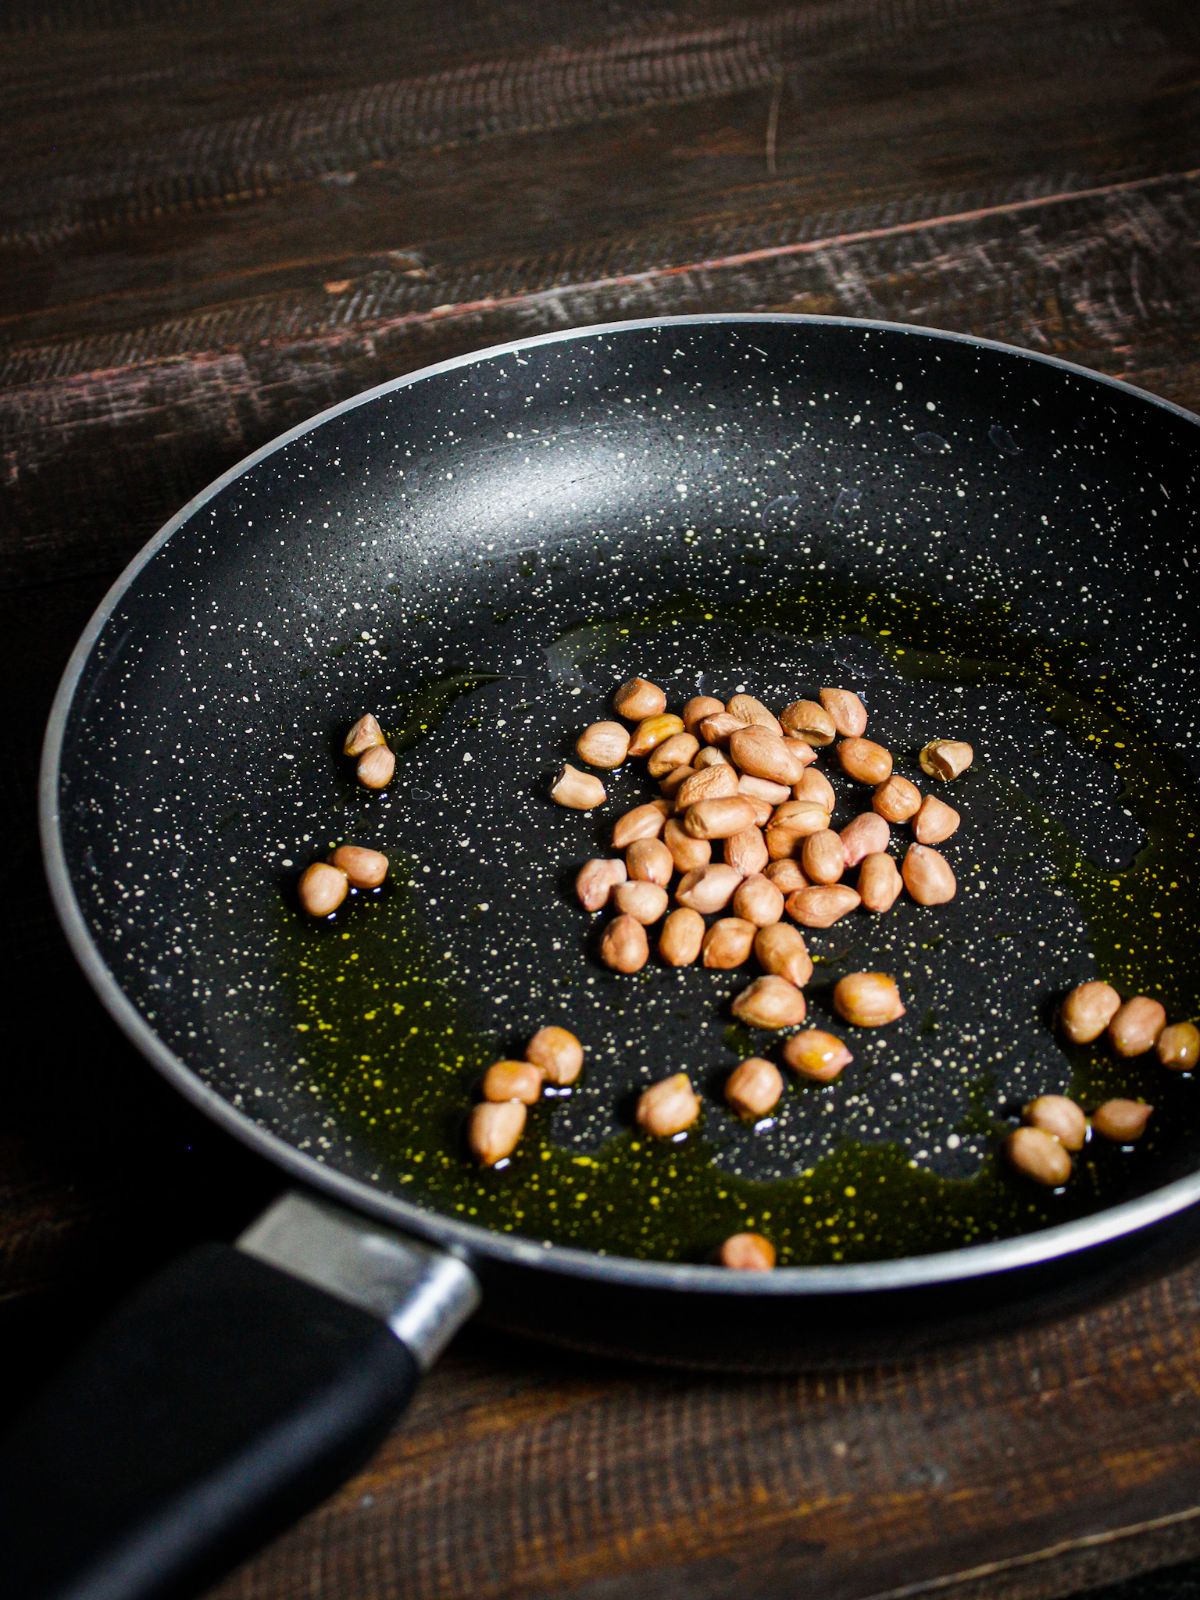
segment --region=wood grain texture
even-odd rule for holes
[[[779,310],[883,317],[969,331],[1057,353],[1200,407],[1200,15],[1173,0],[609,0],[538,7],[525,0],[372,7],[359,0],[267,0],[245,13],[228,0],[12,0],[0,13],[0,79],[9,149],[0,177],[0,636],[7,642],[9,723],[26,731],[0,770],[0,886],[23,915],[5,967],[11,1005],[52,1021],[46,1052],[0,1074],[0,1329],[14,1358],[0,1367],[2,1417],[121,1288],[192,1238],[233,1231],[273,1189],[271,1174],[184,1108],[126,1047],[75,974],[42,890],[32,812],[37,733],[73,639],[121,563],[198,488],[286,427],[364,387],[480,345],[594,320],[714,311]],[[631,1371],[468,1332],[366,1474],[219,1588],[220,1600],[565,1595],[577,1599],[948,1595],[964,1600],[1057,1595],[1200,1554],[1199,1266],[1184,1260],[1167,1278],[1025,1333],[843,1376],[754,1380]]]

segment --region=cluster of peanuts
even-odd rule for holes
[[[299,881],[297,892],[301,906],[309,916],[319,919],[330,916],[344,901],[350,889],[368,890],[377,888],[385,881],[389,868],[389,860],[383,853],[366,847],[343,843],[334,850],[327,861],[313,862],[306,868]]]
[[[1072,1155],[1083,1149],[1091,1131],[1113,1144],[1130,1145],[1142,1137],[1154,1107],[1144,1102],[1116,1097],[1098,1106],[1089,1118],[1080,1104],[1065,1095],[1040,1095],[1023,1108],[1022,1125],[1009,1135],[1004,1148],[1014,1168],[1034,1181],[1052,1188],[1063,1186],[1073,1174]],[[1114,1054],[1123,1059],[1139,1057],[1154,1050],[1160,1063],[1169,1070],[1191,1072],[1200,1060],[1200,1030],[1190,1021],[1168,1024],[1165,1008],[1155,999],[1141,994],[1123,1001],[1116,989],[1104,981],[1092,980],[1075,987],[1064,999],[1058,1011],[1058,1025],[1066,1040],[1077,1045],[1095,1043],[1103,1035]]]
[[[380,790],[387,787],[394,777],[396,761],[377,718],[368,712],[354,723],[347,734],[343,746],[343,754],[356,760],[356,776],[360,784],[370,790]]]
[[[523,1060],[500,1059],[489,1066],[483,1078],[481,1088],[482,1100],[474,1106],[467,1123],[467,1142],[472,1154],[483,1166],[496,1167],[507,1162],[525,1130],[528,1107],[538,1102],[547,1084],[559,1090],[574,1085],[582,1070],[584,1054],[579,1038],[563,1027],[551,1025],[540,1028],[527,1043]]]

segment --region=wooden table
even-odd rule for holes
[[[712,0],[417,5],[201,0],[9,0],[0,18],[7,152],[0,175],[0,635],[5,639],[8,754],[1,768],[11,1021],[32,1020],[34,1042],[9,1053],[0,1086],[0,1408],[7,1413],[123,1287],[193,1237],[234,1231],[273,1190],[271,1174],[188,1113],[115,1035],[66,957],[42,890],[31,804],[39,731],[69,646],[119,566],[194,491],[280,430],[362,387],[471,347],[580,322],[692,311],[775,309],[893,318],[970,331],[1061,354],[1200,407],[1200,145],[1197,10],[1177,0]],[[729,1380],[612,1368],[471,1332],[462,1338],[368,1471],[218,1590],[221,1600],[531,1597],[1052,1596],[1200,1554],[1200,1269],[1186,1260],[1148,1286],[1022,1333],[843,1376]]]

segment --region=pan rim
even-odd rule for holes
[[[965,345],[1047,365],[1152,405],[1200,428],[1200,416],[1147,390],[1059,357],[960,332],[880,319],[789,313],[715,313],[594,323],[495,344],[416,369],[344,399],[276,436],[213,480],[162,526],[120,572],[95,609],[66,663],[48,718],[39,773],[38,810],[42,852],[52,903],[73,955],[107,1011],[142,1056],[195,1108],[293,1180],[321,1192],[350,1209],[468,1259],[652,1289],[776,1297],[863,1294],[934,1287],[1040,1265],[1115,1241],[1166,1220],[1200,1200],[1200,1170],[1092,1215],[1007,1239],[892,1260],[783,1267],[770,1274],[739,1274],[715,1265],[640,1260],[493,1231],[422,1207],[313,1159],[279,1134],[257,1124],[203,1080],[160,1038],[121,988],[88,929],[68,871],[59,823],[58,803],[64,735],[82,672],[103,629],[135,579],[177,531],[238,478],[284,447],[350,410],[435,376],[541,346],[607,335],[702,325],[778,324],[895,333]]]

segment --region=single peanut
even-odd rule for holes
[[[703,718],[697,725],[695,730],[705,744],[724,747],[733,733],[746,728],[746,723],[726,712],[722,711]]]
[[[922,906],[946,903],[955,897],[957,887],[955,876],[949,864],[938,851],[920,844],[912,844],[906,853],[901,868],[904,884],[911,898]]]
[[[927,795],[923,799],[919,810],[912,821],[913,836],[921,845],[936,845],[953,835],[960,825],[961,817],[957,811],[933,795]]]
[[[663,833],[663,841],[670,852],[676,871],[684,874],[708,864],[711,859],[711,844],[706,840],[697,840],[687,833],[679,817],[671,817],[666,823]]]
[[[1054,1094],[1037,1096],[1023,1107],[1022,1120],[1026,1125],[1040,1129],[1058,1139],[1065,1149],[1075,1152],[1083,1148],[1087,1135],[1087,1118],[1081,1107],[1067,1096]]]
[[[1166,1012],[1158,1001],[1139,995],[1124,1002],[1113,1016],[1107,1028],[1109,1044],[1116,1054],[1122,1057],[1134,1057],[1147,1052],[1152,1048],[1166,1025]]]
[[[743,773],[738,780],[738,791],[747,796],[764,800],[773,808],[791,798],[791,788],[786,784],[775,782],[769,779]]]
[[[684,829],[693,837],[706,839],[725,838],[754,825],[755,811],[750,800],[740,794],[702,801],[690,807],[683,815]]]
[[[783,1079],[775,1065],[762,1057],[751,1057],[739,1063],[725,1082],[724,1092],[726,1101],[739,1116],[756,1121],[770,1114],[780,1099],[783,1091]]]
[[[484,1075],[481,1092],[486,1101],[499,1103],[518,1101],[526,1105],[534,1104],[541,1095],[543,1084],[543,1075],[537,1066],[527,1061],[502,1060],[492,1064]]]
[[[809,767],[792,787],[792,798],[797,801],[810,801],[820,806],[828,813],[832,813],[836,804],[835,792],[827,777],[814,767]]]
[[[728,906],[741,879],[741,874],[734,868],[726,864],[713,863],[686,873],[678,884],[675,894],[676,903],[706,915],[714,913]]]
[[[652,1084],[640,1094],[635,1115],[637,1125],[653,1137],[670,1138],[683,1132],[698,1120],[701,1108],[699,1100],[686,1074],[681,1072]]]
[[[757,979],[735,997],[730,1008],[735,1016],[747,1025],[767,1029],[781,1029],[795,1026],[804,1021],[807,1009],[804,993],[778,974],[768,974]]]
[[[648,926],[661,918],[666,912],[669,902],[668,890],[656,882],[632,879],[612,889],[611,900],[617,911],[633,918],[644,926]]]
[[[738,916],[730,916],[715,921],[705,934],[702,944],[702,964],[708,969],[727,970],[743,965],[749,959],[756,931],[756,925]]]
[[[700,747],[699,740],[689,733],[679,732],[667,738],[651,751],[647,765],[648,774],[654,778],[660,778],[677,766],[690,764]]]
[[[592,809],[604,803],[607,797],[603,784],[594,775],[583,772],[568,763],[564,763],[557,779],[550,791],[550,797],[560,805],[572,809]]]
[[[803,871],[813,884],[833,884],[841,878],[845,868],[845,856],[842,841],[838,834],[829,829],[823,829],[805,838],[800,857]]]
[[[799,761],[802,768],[806,769],[818,760],[817,751],[799,735],[785,730],[784,737],[789,749],[795,758]]]
[[[735,915],[760,928],[780,921],[783,914],[784,896],[779,889],[759,872],[747,876],[736,890],[733,899],[733,910]]]
[[[695,769],[702,769],[709,766],[731,765],[724,751],[715,745],[704,744],[692,762]]]
[[[849,868],[855,868],[866,856],[886,851],[890,838],[890,828],[885,819],[874,811],[858,814],[839,834],[844,853],[845,865]]]
[[[599,721],[590,725],[581,732],[576,741],[575,750],[578,757],[588,765],[607,770],[617,768],[626,760],[630,742],[629,731],[619,723],[612,721]]]
[[[709,765],[694,771],[676,793],[675,800],[677,812],[682,813],[689,807],[704,800],[736,796],[739,792],[738,775],[732,765],[724,761],[721,765]]]
[[[905,822],[918,813],[922,803],[921,791],[906,778],[894,773],[876,787],[872,801],[872,808],[888,822],[893,824]]]
[[[706,931],[703,916],[689,907],[678,907],[667,916],[660,933],[658,949],[661,959],[669,966],[678,967],[690,965],[698,959]]]
[[[730,1236],[722,1244],[717,1254],[717,1264],[732,1270],[767,1271],[774,1269],[776,1262],[776,1251],[771,1242],[759,1233],[745,1232]]]
[[[494,1166],[505,1160],[512,1154],[525,1128],[527,1114],[525,1105],[518,1100],[510,1099],[502,1102],[483,1101],[473,1107],[467,1124],[467,1140],[469,1148],[480,1163],[486,1166]]]
[[[335,866],[324,862],[314,862],[303,872],[298,885],[298,896],[302,907],[307,914],[315,918],[326,918],[339,907],[346,897],[349,886],[346,873]]]
[[[824,1083],[833,1082],[853,1059],[853,1055],[841,1039],[831,1033],[818,1029],[807,1029],[793,1035],[786,1040],[783,1047],[784,1060],[796,1073],[815,1081]]]
[[[628,756],[633,757],[647,755],[658,746],[684,731],[682,719],[671,713],[661,712],[641,719],[635,728],[628,747]]]
[[[951,780],[957,777],[972,764],[974,751],[971,745],[962,741],[946,740],[935,740],[926,744],[919,754],[919,762],[923,771],[930,776],[945,780]]]
[[[385,744],[368,749],[359,759],[356,766],[356,776],[359,783],[370,790],[381,790],[390,784],[394,776],[397,758]]]
[[[617,820],[613,827],[612,842],[614,849],[622,850],[639,838],[658,837],[663,833],[666,821],[673,808],[673,802],[662,799],[657,799],[633,808]]]
[[[574,1034],[561,1026],[548,1025],[539,1029],[528,1041],[525,1051],[526,1058],[542,1072],[547,1081],[559,1087],[569,1086],[577,1080],[582,1070],[584,1055],[582,1044]]]
[[[1064,998],[1059,1011],[1059,1022],[1061,1030],[1070,1042],[1077,1044],[1091,1043],[1103,1033],[1121,1007],[1121,997],[1113,987],[1099,980],[1090,980],[1076,987]]]
[[[711,696],[698,695],[691,698],[684,704],[681,715],[687,733],[696,733],[698,725],[706,716],[723,713],[725,709],[724,702]]]
[[[782,737],[782,727],[779,721],[764,703],[752,695],[741,693],[731,697],[725,708],[729,714],[733,715],[746,724],[763,727]]]
[[[660,839],[646,838],[635,840],[628,848],[626,854],[626,865],[629,878],[663,886],[668,885],[675,869],[671,851]]]
[[[1114,1098],[1100,1105],[1092,1114],[1092,1126],[1097,1134],[1109,1141],[1125,1145],[1135,1142],[1141,1138],[1154,1107],[1128,1099]]]
[[[357,720],[347,732],[342,750],[347,757],[359,757],[370,749],[385,745],[385,737],[379,723],[373,714],[368,713]]]
[[[863,906],[869,911],[882,914],[890,910],[904,887],[901,875],[891,856],[885,853],[872,853],[864,858],[860,866],[857,887]]]
[[[764,828],[770,820],[774,809],[770,802],[752,794],[742,796],[749,801],[754,811],[754,826],[760,829]]]
[[[815,701],[802,699],[789,704],[780,715],[779,719],[784,729],[797,735],[811,746],[824,746],[833,742],[837,730],[832,717],[826,708]]]
[[[695,769],[689,765],[680,765],[671,769],[659,781],[659,789],[662,796],[675,802],[678,792],[687,779],[695,774]]]
[[[1155,1048],[1158,1059],[1163,1066],[1176,1071],[1191,1072],[1200,1060],[1200,1030],[1189,1021],[1167,1026],[1159,1036]]]
[[[602,935],[600,946],[600,957],[607,966],[620,973],[630,974],[642,969],[649,957],[649,946],[644,926],[631,915],[620,914],[607,924]]]
[[[588,912],[598,911],[609,903],[611,892],[617,885],[626,881],[627,875],[626,863],[619,859],[593,858],[585,862],[576,877],[575,890],[581,905]]]
[[[1071,1176],[1072,1166],[1070,1155],[1057,1138],[1040,1128],[1023,1126],[1010,1133],[1004,1143],[1005,1154],[1015,1169],[1023,1175],[1046,1187],[1057,1188],[1065,1184]]]
[[[747,877],[760,873],[768,863],[769,856],[764,836],[759,827],[753,827],[729,836],[723,842],[723,853],[725,861]]]
[[[893,760],[891,753],[884,747],[876,742],[859,737],[844,739],[837,747],[837,753],[842,769],[852,780],[875,787],[883,783],[891,776]]]
[[[795,987],[802,989],[812,977],[813,964],[803,937],[795,927],[779,922],[761,927],[755,937],[754,956],[767,973],[782,977]]]
[[[818,693],[819,700],[833,721],[837,733],[843,736],[861,736],[865,731],[868,719],[866,707],[858,695],[848,690],[835,688],[821,688]]]
[[[667,703],[664,691],[650,681],[636,677],[622,684],[613,694],[612,703],[618,714],[630,721],[639,722],[645,718],[664,712]]]
[[[766,877],[779,888],[785,897],[796,890],[807,886],[808,881],[798,861],[793,857],[787,857],[769,862],[763,870]]]
[[[353,888],[370,889],[380,886],[387,876],[389,865],[388,858],[381,852],[359,846],[344,844],[335,849],[329,863],[344,873]]]
[[[802,777],[804,768],[783,737],[761,726],[743,726],[729,736],[728,751],[731,760],[744,774],[769,780],[789,787]]]
[[[829,927],[860,905],[860,896],[855,890],[844,884],[814,885],[795,891],[786,898],[785,907],[786,913],[802,926],[816,928]]]
[[[876,1027],[885,1025],[897,1020],[906,1013],[894,977],[878,972],[856,972],[843,976],[834,987],[832,999],[834,1007],[842,1018],[856,1027]]]

